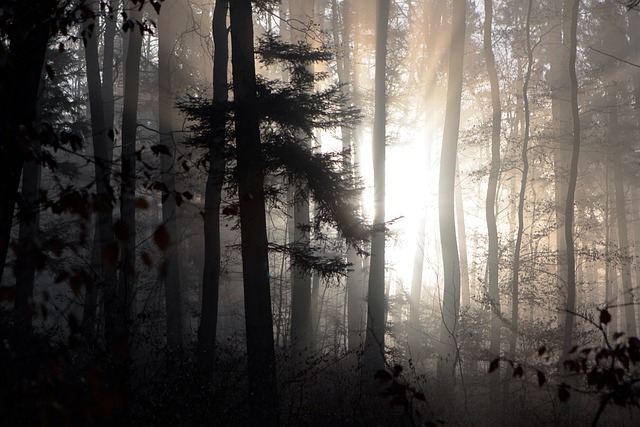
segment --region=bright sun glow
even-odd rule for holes
[[[408,293],[410,289],[415,255],[420,243],[419,229],[421,220],[426,224],[425,254],[423,273],[423,284],[434,286],[437,273],[438,262],[436,248],[434,244],[438,230],[438,211],[437,198],[438,176],[438,157],[441,135],[421,128],[398,129],[398,135],[386,149],[386,221],[392,221],[386,247],[386,272],[391,294],[397,294],[403,290]],[[363,141],[358,154],[359,170],[365,181],[365,190],[363,196],[363,207],[365,216],[370,220],[373,216],[373,178],[371,144],[371,134],[365,133],[362,137]],[[337,139],[324,136],[322,140],[323,150],[339,150],[339,143]]]

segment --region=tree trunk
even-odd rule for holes
[[[19,238],[16,252],[17,256],[14,271],[16,278],[16,288],[14,317],[14,325],[18,331],[27,334],[32,332],[33,322],[33,295],[35,278],[36,262],[35,254],[39,251],[37,240],[39,233],[40,218],[39,207],[41,175],[40,156],[40,141],[32,140],[28,148],[23,170],[22,185],[22,204],[20,208],[19,223],[20,221]]]
[[[28,2],[16,2],[12,8],[13,16],[12,30],[7,40],[8,48],[5,57],[0,88],[0,163],[0,236],[0,257],[3,267],[0,271],[0,284],[4,273],[10,240],[15,208],[24,160],[22,141],[29,141],[34,137],[33,122],[36,118],[38,89],[40,85],[45,53],[51,32],[51,19],[58,2],[53,0],[33,0]]]
[[[449,60],[447,99],[441,157],[439,184],[439,212],[440,234],[442,250],[444,283],[440,332],[440,342],[438,348],[437,376],[441,391],[448,396],[453,392],[453,379],[457,353],[455,338],[459,313],[460,299],[460,268],[455,226],[454,194],[457,150],[461,103],[466,19],[466,0],[453,0],[452,27]]]
[[[96,321],[96,304],[98,287],[103,287],[105,294],[105,337],[109,348],[115,348],[114,337],[114,323],[113,302],[116,289],[116,279],[117,253],[113,235],[112,207],[114,202],[113,190],[110,184],[111,174],[111,150],[112,140],[108,139],[108,133],[105,123],[104,105],[102,95],[102,85],[100,80],[97,25],[93,32],[86,33],[85,56],[87,67],[87,83],[89,94],[93,148],[95,163],[96,198],[102,207],[97,210],[92,259],[93,269],[96,273],[96,288],[87,288],[86,303],[83,314],[83,333],[89,338],[94,337]],[[88,30],[89,26],[93,21],[87,21],[84,28]],[[97,11],[97,3],[92,5]]]
[[[173,44],[176,36],[171,25],[173,3],[165,3],[163,10],[159,15],[158,42],[158,68],[159,144],[166,147],[166,153],[160,155],[160,166],[161,180],[163,184],[162,197],[162,222],[170,237],[170,245],[164,253],[161,278],[164,282],[165,298],[167,349],[170,355],[175,351],[182,348],[183,333],[182,298],[179,270],[180,261],[179,256],[179,247],[175,187],[175,142],[172,133],[174,129],[174,113],[173,108],[174,102],[172,90],[172,68]]]
[[[292,262],[291,270],[292,274],[291,305],[291,340],[293,361],[297,368],[304,369],[304,362],[313,349],[313,331],[311,313],[311,271],[306,271]],[[311,27],[314,17],[314,7],[313,0],[290,0],[289,5],[289,16],[291,24],[291,43],[302,43],[307,42],[307,29]],[[310,222],[310,207],[308,198],[301,189],[296,189],[294,197],[293,220],[293,239],[291,243],[303,249],[309,247],[310,239],[308,230]],[[310,149],[310,140],[308,136],[298,131],[299,143]],[[312,90],[311,84],[306,90]],[[308,71],[313,72],[310,65]]]
[[[574,202],[578,171],[578,164],[580,152],[581,135],[578,96],[578,84],[576,72],[577,28],[580,0],[573,0],[571,16],[569,42],[570,46],[569,53],[569,68],[573,138],[571,164],[565,210],[565,238],[567,245],[567,297],[565,309],[564,337],[563,342],[563,361],[567,358],[572,347],[574,320],[576,304],[576,274],[574,241],[573,234]]]
[[[117,15],[119,7],[119,1],[112,2],[113,12],[105,18],[105,28],[103,52],[103,62],[100,105],[103,111],[104,121],[99,129],[93,128],[92,121],[93,134],[102,133],[97,142],[105,145],[107,164],[95,167],[110,169],[99,173],[109,172],[109,174],[105,183],[110,190],[110,171],[113,155],[115,102],[114,91],[114,70],[116,66],[114,62],[114,51]],[[85,289],[82,325],[83,332],[88,339],[94,338],[97,321],[96,317],[98,294],[98,287],[94,285]],[[87,70],[87,80],[91,79],[95,85],[100,85],[98,65],[98,41],[97,26],[93,31],[93,38],[86,41],[93,46],[87,46],[86,54]],[[94,232],[91,258],[94,271],[102,270],[100,227],[101,228],[99,213],[94,220]],[[89,96],[96,96],[96,86],[90,86]],[[94,2],[91,7],[97,13],[98,5]],[[103,194],[107,199],[110,195]]]
[[[261,149],[258,115],[256,109],[256,81],[253,42],[252,10],[250,0],[234,0],[230,6],[234,99],[236,104],[235,121],[238,179],[238,192],[240,207],[241,244],[243,275],[249,389],[253,406],[251,424],[263,426],[277,426],[279,415],[276,387],[276,372],[270,297],[264,191],[264,162]]]
[[[377,5],[376,34],[375,79],[375,103],[373,141],[374,204],[374,225],[381,228],[373,234],[371,245],[370,270],[368,286],[367,324],[364,347],[363,362],[364,367],[363,372],[365,383],[370,383],[376,371],[385,368],[385,296],[385,233],[383,229],[385,220],[385,155],[386,133],[386,69],[387,37],[390,4],[390,0],[378,0]]]
[[[490,169],[485,208],[488,233],[488,296],[491,309],[491,328],[489,354],[490,361],[500,357],[501,325],[499,282],[499,247],[496,208],[496,197],[501,164],[500,149],[502,111],[500,97],[500,90],[492,42],[493,0],[484,0],[485,17],[484,26],[484,51],[491,90],[492,116],[491,157]],[[500,377],[500,370],[495,370],[491,375],[492,379],[491,383],[494,390],[490,394],[491,400],[494,404],[498,401],[497,388]],[[497,406],[492,409],[497,410]]]
[[[615,141],[612,149],[614,153],[614,177],[616,216],[620,261],[620,271],[624,306],[625,320],[622,330],[628,336],[637,336],[637,332],[634,303],[634,292],[632,284],[629,245],[626,206],[622,159],[620,154],[622,150],[620,141]],[[608,132],[611,138],[615,138],[620,132],[618,121],[618,116],[617,97],[614,88],[610,88],[608,96],[609,104],[609,109]]]
[[[515,361],[519,319],[519,281],[521,258],[521,251],[524,232],[524,212],[529,166],[528,156],[530,132],[530,115],[528,91],[533,65],[533,49],[531,45],[530,34],[530,24],[533,4],[533,0],[528,1],[525,25],[527,64],[522,90],[522,94],[524,113],[524,125],[522,147],[521,151],[522,173],[518,198],[517,212],[518,222],[512,267],[512,278],[511,282],[512,298],[511,323],[509,346],[509,359]],[[512,375],[507,375],[505,379],[504,395],[509,397],[510,389],[510,382]]]
[[[213,100],[214,107],[213,112],[214,116],[212,120],[214,133],[209,151],[210,161],[209,170],[206,187],[204,219],[205,261],[204,265],[202,291],[202,306],[201,321],[198,332],[198,348],[201,366],[205,366],[215,347],[217,325],[221,262],[220,209],[225,165],[224,148],[226,137],[225,127],[228,96],[228,80],[227,76],[228,62],[228,37],[227,20],[229,0],[216,0],[213,16],[214,55],[213,74],[214,87]]]
[[[459,173],[458,162],[456,159],[456,179],[454,192],[457,228],[457,238],[459,249],[460,271],[460,303],[462,307],[469,307],[471,303],[469,275],[468,261],[467,240],[465,221],[465,214]]]

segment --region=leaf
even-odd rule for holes
[[[499,368],[500,360],[500,358],[498,357],[491,361],[489,368],[489,373],[493,372],[497,369]]]
[[[401,365],[397,364],[393,366],[393,373],[394,377],[398,377],[402,372],[403,371],[403,367]]]
[[[546,383],[546,379],[545,374],[538,370],[537,373],[538,386],[542,386]]]
[[[14,300],[15,298],[15,286],[10,286],[12,287],[0,287],[0,302],[7,301],[9,302]]]
[[[146,252],[142,252],[140,255],[141,259],[143,263],[147,268],[151,268],[153,264],[153,262],[151,256]]]
[[[135,203],[135,207],[139,209],[148,209],[149,207],[149,205],[145,198],[141,197],[137,197]]]
[[[373,378],[380,381],[387,382],[385,381],[389,381],[393,380],[391,375],[388,371],[384,370],[380,369],[382,370],[379,370],[375,373]]]
[[[160,13],[161,5],[158,1],[154,1],[152,0],[151,4],[152,6],[155,10],[158,15]]]
[[[541,357],[547,350],[546,346],[543,346],[538,349],[538,356]]]
[[[60,42],[58,45],[58,49],[59,53],[63,54],[65,50],[65,46],[64,43]]]
[[[54,281],[54,283],[58,284],[66,280],[70,275],[70,274],[68,271],[64,270],[57,275]]]
[[[166,145],[158,144],[157,144],[150,147],[152,151],[155,155],[163,154],[171,157],[171,153],[169,149]]]
[[[108,268],[114,268],[117,266],[119,253],[119,246],[117,242],[113,241],[108,244],[103,248],[102,253],[102,258],[104,266]]]
[[[413,397],[418,400],[422,401],[426,401],[426,399],[424,393],[420,392],[414,392]]]
[[[613,335],[613,340],[617,340],[625,334],[624,332],[615,332]]]
[[[612,317],[610,313],[609,313],[607,309],[602,309],[604,310],[600,310],[600,323],[604,325],[608,324],[612,319]]]
[[[564,383],[559,386],[558,391],[558,396],[560,401],[564,403],[568,401],[570,397],[569,386]]]
[[[113,224],[113,230],[115,237],[119,240],[124,243],[129,243],[129,226],[124,220],[119,220]]]
[[[46,73],[48,78],[53,81],[55,78],[55,72],[51,66],[52,65],[46,64],[45,67]]]
[[[514,369],[513,373],[513,377],[516,378],[516,377],[521,378],[524,376],[524,370],[522,366],[520,365],[519,365]]]
[[[391,406],[402,406],[407,405],[408,401],[405,395],[396,395],[390,400],[388,404]]]
[[[187,200],[192,200],[193,198],[193,194],[188,191],[185,191],[181,193],[183,198],[184,197]]]
[[[165,251],[169,248],[170,244],[170,236],[168,231],[164,225],[160,225],[156,230],[153,237],[154,241],[158,247],[161,251]]]

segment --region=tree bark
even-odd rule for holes
[[[493,0],[484,0],[485,13],[484,28],[484,51],[491,90],[492,120],[490,172],[487,191],[485,210],[488,233],[488,257],[487,262],[489,282],[488,287],[488,295],[491,313],[491,328],[489,352],[490,361],[500,356],[501,327],[500,310],[499,275],[499,247],[496,208],[496,196],[501,164],[500,146],[502,111],[500,99],[500,91],[497,70],[493,51],[492,40]],[[491,374],[494,390],[491,394],[491,399],[494,403],[498,401],[496,390],[500,377],[500,371],[496,370]]]
[[[233,0],[230,4],[234,100],[236,105],[235,118],[236,143],[237,149],[238,191],[240,210],[241,242],[249,387],[252,396],[253,410],[251,423],[263,426],[275,426],[279,424],[275,358],[270,297],[264,194],[264,162],[261,149],[258,115],[256,109],[256,81],[253,42],[252,10],[250,0]]]
[[[455,340],[460,304],[460,267],[455,226],[454,193],[458,136],[460,120],[466,19],[466,0],[453,0],[452,26],[450,47],[447,98],[441,156],[439,184],[439,217],[443,264],[443,274],[444,280],[440,334],[440,342],[438,348],[437,376],[441,391],[447,396],[453,392],[453,379],[457,357],[457,351]]]
[[[576,302],[576,276],[575,253],[573,233],[574,203],[577,180],[581,138],[578,96],[578,84],[576,72],[577,37],[577,28],[580,0],[573,0],[571,15],[569,41],[569,63],[570,95],[573,131],[571,163],[565,209],[565,238],[567,245],[567,297],[565,309],[565,317],[563,347],[563,361],[567,358],[572,347],[574,321]]]
[[[215,347],[218,311],[221,262],[220,212],[225,165],[224,148],[226,137],[225,127],[226,123],[226,111],[228,99],[228,80],[227,75],[229,54],[228,47],[228,35],[227,20],[229,0],[216,0],[213,16],[214,58],[213,71],[214,90],[213,95],[213,129],[214,133],[209,151],[210,162],[206,188],[204,222],[205,259],[203,275],[202,294],[202,306],[201,321],[198,332],[198,349],[201,366],[205,366]]]
[[[533,4],[533,0],[528,0],[527,12],[525,20],[525,28],[527,63],[522,90],[522,94],[524,113],[524,125],[522,147],[521,151],[522,173],[518,197],[517,214],[518,222],[512,267],[512,277],[511,281],[512,299],[511,322],[509,346],[509,359],[515,361],[519,319],[519,281],[521,258],[521,251],[524,232],[524,212],[527,183],[529,172],[529,161],[528,156],[530,132],[530,114],[528,90],[530,80],[533,66],[533,51],[530,38],[530,24]],[[509,397],[511,375],[507,375],[505,380],[504,395]]]
[[[136,218],[135,211],[136,159],[135,153],[136,143],[138,102],[139,94],[140,62],[142,42],[142,35],[137,25],[142,19],[142,14],[138,5],[131,2],[125,3],[131,7],[128,11],[131,22],[135,24],[129,31],[124,74],[122,136],[121,181],[120,204],[120,220],[127,231],[128,238],[122,241],[117,291],[114,302],[115,328],[114,333],[115,340],[121,344],[129,342],[128,329],[130,325],[135,275]]]
[[[385,368],[385,305],[385,234],[384,230],[385,214],[385,155],[386,133],[386,65],[388,20],[389,18],[390,0],[378,0],[377,5],[376,35],[375,78],[375,104],[373,138],[374,208],[374,226],[381,228],[373,234],[371,244],[370,271],[368,286],[368,297],[367,320],[363,359],[364,368],[363,373],[366,382],[371,382],[376,371]]]
[[[7,257],[14,217],[15,207],[24,161],[24,150],[28,148],[29,141],[34,138],[33,123],[36,118],[38,89],[40,84],[47,44],[52,33],[51,18],[57,6],[57,0],[35,0],[27,2],[15,2],[12,8],[13,16],[12,32],[8,37],[8,49],[6,53],[0,85],[0,156],[0,230],[0,257],[3,267],[0,271],[1,284]]]
[[[89,93],[93,149],[95,162],[96,199],[100,201],[96,216],[96,229],[94,235],[94,247],[92,257],[93,268],[96,273],[96,287],[87,289],[86,303],[83,314],[83,333],[89,338],[93,338],[95,333],[96,317],[96,304],[98,287],[103,287],[105,294],[105,338],[110,348],[114,348],[114,323],[113,302],[116,289],[116,277],[117,253],[112,250],[117,245],[114,241],[113,230],[112,208],[114,200],[113,190],[110,184],[111,174],[111,151],[109,147],[112,143],[108,138],[103,107],[102,84],[100,80],[97,25],[94,30],[86,34],[85,59],[87,66],[87,82]],[[93,21],[87,21],[84,28],[88,30],[89,26]],[[97,4],[91,5],[97,10]]]
[[[314,344],[311,311],[311,283],[312,275],[310,271],[306,271],[292,262],[291,270],[292,274],[291,305],[291,340],[293,361],[297,368],[303,368],[307,356],[312,352]],[[291,42],[296,43],[302,43],[307,42],[307,32],[314,18],[314,7],[313,0],[289,0],[289,16],[291,24]],[[293,218],[293,239],[291,243],[302,248],[309,247],[310,239],[308,230],[310,222],[310,208],[309,201],[302,190],[296,188],[294,197]],[[308,136],[298,131],[299,143],[309,148],[310,140]],[[308,71],[313,72],[310,64]],[[304,88],[310,91],[312,87]]]
[[[637,332],[634,303],[634,292],[632,284],[629,245],[626,205],[624,186],[624,173],[621,155],[622,148],[619,141],[615,141],[612,148],[615,156],[614,161],[615,167],[613,172],[614,178],[615,196],[616,216],[620,262],[620,271],[624,306],[625,320],[622,331],[628,336],[633,337],[637,336]],[[610,88],[608,95],[609,105],[608,132],[611,138],[620,135],[618,116],[617,97],[614,88]]]
[[[171,25],[172,19],[172,8],[176,3],[167,2],[159,15],[158,38],[158,90],[159,144],[166,147],[166,153],[160,155],[160,166],[161,180],[163,184],[162,197],[162,222],[170,237],[170,245],[164,253],[161,278],[164,282],[165,298],[167,349],[171,356],[175,350],[181,351],[183,336],[182,296],[179,270],[180,260],[177,220],[176,185],[174,164],[175,160],[175,142],[173,137],[174,123],[174,102],[172,90],[172,68],[173,44],[176,36]]]

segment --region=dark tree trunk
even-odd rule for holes
[[[161,179],[163,184],[162,205],[163,224],[170,237],[170,244],[165,252],[162,266],[165,294],[167,349],[170,355],[182,349],[183,334],[182,297],[179,270],[179,245],[177,221],[178,213],[175,192],[176,183],[174,166],[175,158],[175,142],[173,136],[174,120],[171,58],[173,54],[174,35],[171,24],[173,3],[166,3],[159,17],[158,40],[158,76],[159,90],[158,94],[159,118],[159,143],[166,148],[166,155],[161,155]]]
[[[221,247],[220,236],[220,210],[225,163],[224,157],[226,106],[228,99],[228,83],[227,78],[228,56],[228,31],[227,26],[228,0],[216,0],[213,18],[214,55],[213,74],[214,87],[213,98],[213,129],[214,133],[209,151],[210,161],[208,177],[206,186],[204,220],[205,261],[204,265],[202,291],[202,308],[201,321],[198,332],[198,348],[201,367],[206,367],[215,347],[218,310],[218,302],[220,278]]]
[[[234,100],[235,104],[235,125],[237,154],[238,192],[240,208],[241,243],[249,387],[253,409],[250,423],[262,426],[277,426],[279,417],[276,381],[276,373],[270,293],[264,193],[264,163],[261,147],[258,113],[256,109],[256,80],[253,41],[252,9],[250,0],[233,0],[230,4]]]
[[[48,41],[52,33],[51,19],[58,1],[50,0],[33,0],[28,2],[14,2],[13,11],[13,30],[9,37],[0,86],[0,148],[0,255],[3,267],[0,272],[1,283],[7,257],[14,217],[15,205],[24,162],[24,150],[28,150],[31,140],[34,139],[33,122],[36,118],[38,90]]]

